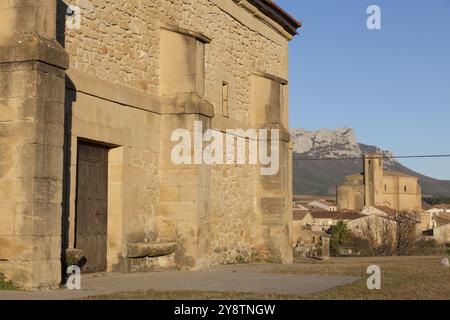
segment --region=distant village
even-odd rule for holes
[[[450,243],[450,205],[442,204],[432,206],[422,200],[421,190],[417,178],[393,171],[384,171],[382,159],[378,154],[364,156],[364,167],[362,173],[356,173],[346,178],[342,185],[337,186],[336,198],[302,195],[293,195],[293,202],[292,243],[296,254],[301,256],[312,257],[319,257],[329,255],[328,248],[323,248],[331,243],[331,254],[337,256],[358,256],[406,254],[431,254],[438,253],[446,244]]]

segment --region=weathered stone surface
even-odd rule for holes
[[[164,113],[171,114],[186,114],[190,113],[195,114],[201,114],[210,117],[214,117],[214,107],[211,103],[200,96],[194,93],[185,93],[163,97],[163,103]]]
[[[63,168],[64,110],[65,93],[64,86],[64,71],[68,66],[68,56],[64,49],[55,40],[55,1],[39,0],[35,1],[7,1],[6,7],[0,10],[0,110],[0,148],[2,152],[0,159],[0,217],[2,226],[0,230],[0,270],[19,287],[27,288],[54,288],[60,283],[61,257],[61,212]]]
[[[69,65],[69,57],[65,50],[55,41],[37,35],[27,34],[14,34],[16,35],[0,40],[0,62],[4,63],[7,62],[15,62],[38,61],[44,62],[62,69],[67,69]]]
[[[55,40],[54,0],[8,1],[1,12],[0,43],[0,144],[0,193],[5,196],[0,233],[0,258],[7,257],[8,263],[0,262],[0,270],[11,269],[8,276],[23,280],[25,287],[54,286],[60,274],[61,239],[68,248],[76,247],[77,183],[77,142],[86,140],[108,147],[107,210],[107,271],[129,271],[171,266],[189,269],[197,269],[214,264],[258,261],[262,260],[288,262],[292,260],[289,236],[290,198],[290,161],[287,143],[290,137],[282,129],[280,173],[270,181],[261,178],[258,166],[246,164],[234,165],[177,165],[172,162],[170,152],[174,145],[170,135],[175,129],[185,128],[193,135],[194,121],[202,121],[204,130],[213,129],[222,132],[229,128],[284,128],[288,125],[286,88],[288,73],[288,36],[281,26],[262,13],[254,15],[240,2],[213,0],[188,1],[184,0],[142,1],[100,0],[83,1],[80,29],[64,28],[65,5],[58,6],[57,44]],[[61,216],[67,224],[67,234],[61,234]],[[224,109],[224,83],[228,89],[226,113]],[[262,199],[275,199],[264,207],[260,206]],[[21,268],[10,268],[13,262],[25,263]],[[13,16],[23,7],[23,19]],[[81,4],[75,0],[65,0],[65,4]],[[22,29],[16,24],[23,20],[25,24]],[[177,243],[167,243],[162,239],[172,239]],[[265,86],[256,85],[255,77]]]
[[[132,258],[156,257],[169,255],[175,252],[179,244],[175,242],[147,242],[149,243],[143,242],[138,243],[128,243],[128,258]]]

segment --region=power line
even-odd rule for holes
[[[364,158],[369,159],[399,159],[422,158],[450,158],[450,154],[437,154],[435,155],[417,155],[395,156],[369,156],[363,157],[365,156],[357,157],[341,157],[329,158],[323,157],[325,158],[303,157],[298,157],[294,156],[292,160],[311,161],[320,161],[343,160],[363,160]]]

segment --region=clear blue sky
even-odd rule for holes
[[[450,0],[277,0],[277,4],[304,23],[299,34],[290,44],[290,126],[310,129],[348,127],[355,129],[359,142],[376,145],[397,155],[434,154],[450,154]],[[403,164],[424,174],[441,179],[450,179],[450,158],[437,159],[401,160]],[[373,4],[381,7],[382,30],[367,30],[367,7]]]

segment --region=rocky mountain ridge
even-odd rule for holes
[[[342,183],[346,175],[362,171],[362,163],[361,159],[363,154],[372,153],[379,153],[387,157],[393,156],[392,152],[374,146],[358,143],[354,130],[350,128],[340,128],[335,130],[325,129],[314,131],[302,129],[290,129],[294,152],[293,169],[293,183],[294,193],[299,194],[306,194],[328,196],[335,194],[336,186]],[[418,177],[424,195],[439,196],[450,196],[450,181],[431,178],[416,172],[404,166],[395,159],[385,159],[384,164],[385,170],[393,170]],[[326,159],[337,159],[324,161],[316,160],[305,160],[308,159]]]

